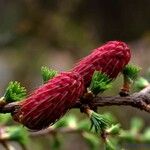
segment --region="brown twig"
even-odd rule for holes
[[[131,106],[150,113],[150,86],[148,86],[142,90],[141,91],[137,93],[133,93],[132,95],[125,97],[116,96],[98,97],[93,98],[88,104],[91,108],[107,106],[118,105]],[[13,113],[19,107],[17,103],[11,103],[1,107],[0,108],[0,113]],[[77,101],[73,108],[81,108],[82,104],[80,101]]]
[[[131,106],[145,111],[150,113],[150,86],[149,86],[145,88],[139,92],[126,97],[115,96],[113,97],[114,96],[102,97],[95,97],[89,104],[89,106],[93,108],[96,107],[109,106],[116,105],[120,105]],[[80,108],[82,104],[78,101],[74,107],[75,108]]]
[[[12,102],[14,103],[9,103],[3,106],[0,106],[0,113],[13,113],[15,110],[19,108],[19,106],[17,102]]]

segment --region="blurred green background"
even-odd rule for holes
[[[77,60],[91,52],[91,50],[110,40],[122,40],[128,43],[132,51],[132,62],[142,67],[141,75],[145,75],[150,66],[150,0],[144,0],[98,0],[12,0],[0,0],[0,90],[1,88],[0,94],[3,94],[5,88],[10,80],[15,80],[20,81],[30,92],[42,83],[40,75],[40,69],[43,64],[59,71],[69,70]],[[124,128],[128,128],[130,119],[135,116],[138,116],[144,119],[146,125],[150,126],[150,116],[148,113],[140,111],[130,107],[118,107],[114,106],[110,107],[100,108],[100,112],[107,111],[112,112],[122,124]],[[66,140],[63,150],[76,150],[80,149],[84,150],[88,149],[85,143],[76,135],[71,135],[69,139]],[[49,138],[35,139],[35,142],[31,144],[38,150],[48,150],[48,144],[51,140]],[[110,95],[115,95],[118,93],[122,80],[121,76],[114,84],[115,87],[106,93]],[[73,111],[79,116],[79,111]],[[78,117],[83,118],[82,114]]]

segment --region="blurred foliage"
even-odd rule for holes
[[[150,61],[149,62],[150,34],[150,0],[135,0],[137,1],[123,0],[122,1],[116,0],[103,1],[95,0],[92,1],[88,0],[62,0],[64,1],[56,0],[21,0],[23,1],[15,0],[14,1],[8,0],[0,0],[0,82],[0,86],[2,90],[10,80],[18,80],[29,89],[32,89],[36,87],[41,79],[38,74],[40,72],[39,67],[43,65],[47,65],[57,70],[69,69],[73,63],[75,58],[79,58],[90,50],[104,42],[115,39],[132,42],[131,46],[137,53],[133,51],[134,61],[142,66],[142,68],[149,67]],[[135,109],[125,108],[111,107],[111,110],[122,124],[124,128],[128,128],[129,120],[133,117],[137,115],[141,116],[144,120],[146,124],[145,126],[149,126],[149,116],[145,113],[134,110]],[[74,126],[86,131],[82,135],[90,148],[94,150],[98,149],[101,142],[98,137],[92,134],[88,133],[90,125],[88,120],[80,120],[80,123],[76,126],[77,118],[72,116],[71,116]],[[149,84],[150,78],[150,73],[145,74],[143,70],[143,77],[138,79],[135,83],[136,91],[142,89]],[[31,148],[32,146],[36,149],[42,149],[49,146],[49,138],[43,137],[36,141],[32,138]],[[63,139],[66,145],[71,142],[71,138],[66,139],[56,135],[50,145],[53,150],[56,144],[56,149],[60,142],[59,139]],[[117,94],[121,81],[121,77],[120,79],[113,84],[113,88],[108,90],[107,94]],[[10,125],[14,124],[9,119],[9,115],[0,115],[0,123],[3,125]],[[150,133],[148,128],[143,130],[143,139],[149,141]],[[60,120],[59,128],[69,124]],[[82,144],[80,138],[72,142],[77,143],[81,146]],[[123,133],[133,139],[133,135],[130,135],[124,131]],[[111,138],[110,143],[117,143],[117,140],[112,140]],[[106,109],[101,108],[100,112]],[[111,118],[111,114],[107,115]],[[132,147],[137,145],[129,145]],[[77,115],[79,119],[81,116]],[[76,137],[72,135],[74,139]]]
[[[90,123],[88,119],[86,119],[79,121],[76,116],[72,115],[70,115],[64,117],[54,125],[47,130],[48,132],[43,131],[45,130],[39,132],[39,134],[35,134],[31,132],[31,133],[21,126],[8,126],[3,124],[1,127],[2,132],[1,133],[1,140],[15,141],[21,144],[21,146],[25,147],[27,143],[28,145],[30,140],[34,138],[35,138],[47,136],[51,139],[50,143],[52,150],[60,150],[62,149],[62,145],[64,145],[64,139],[61,137],[65,134],[75,133],[80,134],[91,150],[99,150],[101,146],[102,148],[103,146],[103,140],[101,139],[99,133],[95,134],[95,132],[90,132],[90,127],[89,125]],[[144,128],[144,123],[142,119],[138,118],[132,118],[131,122],[130,129],[126,130],[122,129],[120,125],[118,124],[112,125],[106,129],[106,135],[107,133],[105,145],[106,150],[115,150],[124,146],[125,143],[132,144],[134,143],[135,145],[139,143],[144,144],[150,144],[150,130],[148,126],[148,128]],[[113,120],[112,115],[111,113],[111,117]]]
[[[150,0],[145,0],[141,1],[139,0],[135,1],[123,0],[122,1],[116,0],[102,1],[96,0],[92,1],[88,0],[71,0],[73,1],[65,0],[61,1],[57,0],[24,0],[20,1],[16,0],[12,2],[13,1],[8,0],[7,3],[5,0],[1,0],[0,3],[1,12],[0,19],[1,17],[0,32],[2,37],[0,41],[1,45],[7,44],[11,44],[23,42],[34,39],[39,39],[44,42],[54,47],[58,47],[64,49],[68,48],[70,49],[79,48],[81,49],[90,47],[99,41],[106,41],[111,39],[130,40],[141,37],[143,35],[147,32],[149,32],[150,16],[149,12],[150,6]]]

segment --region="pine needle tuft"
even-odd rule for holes
[[[4,98],[7,103],[14,102],[15,101],[19,101],[23,99],[23,97],[24,99],[26,95],[26,91],[25,87],[22,87],[19,82],[15,81],[13,82],[12,80],[8,85],[8,86],[4,95]]]
[[[41,66],[41,71],[43,82],[45,83],[49,80],[56,76],[57,75],[57,71],[53,70],[54,69],[50,69],[47,67],[43,66],[42,68]]]
[[[99,131],[101,132],[111,125],[111,121],[103,115],[101,115],[93,111],[90,118],[92,124],[91,125],[91,130],[94,126],[96,132],[100,132]]]
[[[97,71],[95,71],[93,75],[91,83],[89,88],[93,93],[93,94],[97,95],[97,94],[106,90],[112,86],[110,85],[111,79],[105,74],[101,72]]]
[[[122,72],[124,76],[128,78],[129,80],[134,81],[136,80],[141,69],[142,68],[140,68],[137,66],[129,64],[130,65],[128,65],[124,68]]]

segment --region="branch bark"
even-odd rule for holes
[[[92,100],[89,105],[93,108],[96,107],[110,106],[114,105],[118,105],[131,106],[147,112],[150,113],[150,86],[149,86],[145,88],[144,89],[137,93],[133,93],[132,95],[125,97],[116,96],[112,97],[114,96],[102,97],[97,97]],[[82,104],[78,101],[74,107],[75,108],[77,108],[81,107]]]
[[[126,97],[114,96],[100,97],[96,97],[93,99],[88,103],[90,107],[94,108],[97,107],[110,106],[114,105],[118,105],[131,106],[141,110],[143,110],[149,113],[150,113],[150,85],[148,86],[139,92],[138,93],[134,93],[131,95]],[[19,106],[17,102],[16,103],[14,102],[15,103],[10,103],[4,106],[0,107],[0,113],[13,113]],[[81,108],[81,107],[83,104],[79,101],[77,101],[73,108]]]

